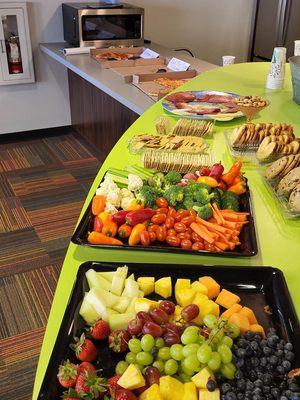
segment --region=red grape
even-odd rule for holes
[[[165,340],[166,345],[170,346],[174,344],[180,343],[180,339],[179,335],[174,332],[168,332],[163,336],[164,342]]]
[[[182,318],[186,321],[188,322],[192,320],[198,316],[199,314],[199,307],[195,304],[190,304],[182,309],[181,314]]]
[[[175,309],[175,305],[172,301],[164,300],[160,302],[159,307],[160,308],[164,311],[169,315],[172,315],[174,313]]]
[[[146,369],[145,374],[146,382],[149,387],[154,384],[158,384],[159,385],[160,374],[159,370],[156,367],[150,366]]]
[[[168,320],[168,314],[160,308],[156,307],[151,310],[150,311],[150,315],[153,321],[160,325],[164,322],[167,322]]]
[[[137,313],[136,318],[137,320],[141,321],[142,325],[144,325],[146,321],[147,322],[152,322],[152,319],[148,313],[143,311],[141,311]]]
[[[153,322],[147,321],[144,325],[142,331],[145,334],[149,334],[153,336],[154,337],[161,337],[163,332],[162,328],[157,324]]]
[[[181,334],[181,329],[178,325],[171,323],[165,323],[167,324],[163,324],[162,326],[164,333],[174,333],[180,336]]]
[[[139,335],[142,331],[143,325],[142,321],[137,319],[133,319],[128,323],[127,330],[131,335]]]

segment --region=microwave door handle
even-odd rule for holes
[[[278,46],[282,46],[283,44],[283,39],[284,27],[286,11],[287,4],[287,0],[279,0],[278,10],[277,17],[277,41],[276,45]]]
[[[73,17],[73,37],[76,38],[76,19],[77,18]]]
[[[288,29],[289,21],[291,13],[291,0],[287,0],[287,3],[285,11],[284,20],[283,32],[282,39],[282,44],[284,45],[286,42],[287,33]]]

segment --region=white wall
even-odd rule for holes
[[[249,38],[251,14],[254,0],[128,0],[129,3],[140,5],[146,9],[146,37],[168,47],[176,47],[183,46],[191,48],[197,57],[218,64],[222,55],[227,54],[236,55],[239,62],[246,59]],[[70,124],[70,115],[68,94],[67,75],[64,67],[40,52],[37,45],[41,42],[55,42],[63,40],[63,33],[61,9],[62,0],[37,0],[29,4],[29,19],[32,44],[34,52],[35,70],[37,82],[33,84],[8,86],[0,86],[0,134],[66,125]]]

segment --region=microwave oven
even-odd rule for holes
[[[111,2],[80,3],[62,3],[63,16],[64,38],[68,43],[78,47],[84,47],[93,46],[97,47],[124,46],[139,46],[143,45],[144,39],[144,9],[125,3]]]

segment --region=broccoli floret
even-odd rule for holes
[[[212,187],[205,183],[202,182],[197,184],[199,189],[201,188],[205,188],[210,194],[212,191]]]
[[[216,203],[216,204],[220,210],[222,206],[221,198],[221,194],[219,189],[213,189],[212,191],[213,197],[212,195],[211,201],[212,203]]]
[[[207,203],[207,204],[200,206],[194,206],[193,208],[197,213],[199,217],[206,220],[212,217],[213,212],[210,203]]]
[[[156,204],[156,200],[158,196],[158,193],[156,189],[147,185],[143,185],[139,190],[136,196],[137,201],[141,203],[144,203],[146,207],[152,207]]]
[[[164,178],[167,185],[174,185],[181,181],[181,174],[175,171],[171,171],[167,173]]]
[[[187,196],[185,195],[183,203],[184,208],[188,210],[191,209],[192,209],[195,204],[195,202],[192,196]]]
[[[213,194],[210,194],[206,187],[202,187],[202,185],[198,190],[195,195],[195,200],[199,203],[203,205],[209,203],[210,203],[211,200],[213,196]]]
[[[159,173],[155,173],[151,179],[151,186],[152,186],[159,190],[162,189],[163,186],[165,182],[165,178],[163,173],[157,172]]]
[[[180,186],[172,185],[165,191],[164,196],[168,202],[171,206],[176,206],[177,204],[182,202],[184,198],[184,188]]]
[[[239,211],[239,196],[232,192],[227,191],[222,194],[221,201],[221,208],[224,209],[230,209],[237,212]]]

